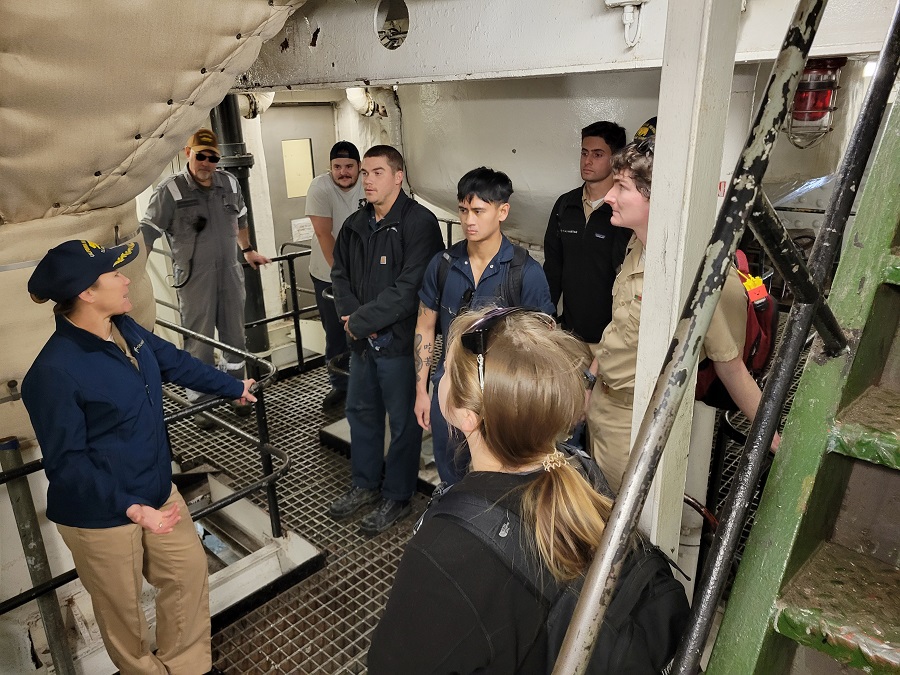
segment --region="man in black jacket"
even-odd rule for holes
[[[360,168],[367,206],[347,218],[336,240],[331,277],[336,306],[352,348],[346,407],[347,420],[350,426],[352,483],[349,491],[329,506],[331,517],[345,518],[366,505],[378,503],[374,510],[362,518],[359,531],[370,536],[385,530],[410,512],[409,500],[415,491],[422,434],[414,414],[415,390],[413,343],[419,290],[428,261],[444,246],[436,216],[402,192],[403,158],[392,146],[378,145],[366,152]],[[385,412],[390,420],[391,439],[386,459],[384,453]]]
[[[562,327],[570,331],[586,343],[594,344],[599,342],[604,329],[611,319],[612,307],[612,287],[618,268],[623,261],[629,233],[610,225],[611,208],[602,201],[614,182],[609,163],[611,155],[626,145],[625,129],[613,122],[601,121],[590,124],[582,130],[582,138],[580,168],[583,185],[559,197],[552,210],[544,240],[545,259],[544,268],[554,305],[562,298],[563,308],[560,318]]]

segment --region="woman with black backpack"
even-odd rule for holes
[[[554,661],[574,603],[565,603],[565,596],[576,597],[611,512],[612,498],[598,493],[585,478],[583,466],[592,461],[565,454],[556,447],[583,413],[588,356],[575,338],[557,329],[549,316],[516,308],[494,308],[466,314],[454,321],[449,334],[446,373],[437,392],[445,419],[465,435],[472,457],[471,469],[463,480],[442,494],[440,488],[403,556],[384,615],[374,633],[367,661],[370,675],[444,673],[544,673]],[[640,578],[629,574],[645,556],[642,547],[636,546],[616,594],[631,597],[626,607],[611,605],[606,626],[601,632],[597,649],[612,651],[610,638],[620,638],[615,663],[602,653],[604,673],[658,673],[673,655],[688,612],[685,594],[666,566]],[[631,576],[637,592],[622,593]],[[562,626],[552,624],[562,616]]]

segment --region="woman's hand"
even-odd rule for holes
[[[168,509],[162,510],[158,510],[146,505],[136,504],[131,505],[126,511],[126,514],[131,521],[149,531],[155,534],[166,534],[172,532],[175,526],[181,519],[178,504],[174,503]]]
[[[256,403],[257,399],[251,392],[251,389],[256,382],[254,379],[243,380],[244,389],[241,397],[238,402],[242,404]]]

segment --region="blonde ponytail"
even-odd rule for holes
[[[533,542],[537,553],[556,579],[565,582],[585,572],[599,543],[611,508],[611,501],[597,493],[582,475],[572,466],[555,458],[544,467],[543,461],[555,451],[556,443],[564,439],[583,410],[584,388],[582,373],[590,357],[580,341],[563,331],[548,329],[547,316],[525,312],[512,313],[502,318],[490,329],[484,360],[484,391],[480,385],[475,356],[463,347],[458,337],[485,313],[488,309],[463,315],[453,322],[449,335],[446,377],[451,378],[446,401],[450,407],[470,410],[481,418],[480,433],[491,454],[511,472],[542,466],[542,474],[525,488],[522,495],[522,522],[534,533]]]

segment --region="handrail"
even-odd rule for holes
[[[242,356],[253,363],[256,368],[263,367],[269,371],[266,375],[261,377],[251,391],[255,393],[257,400],[254,410],[256,414],[258,438],[252,440],[261,448],[269,443],[268,425],[265,404],[264,389],[273,382],[277,372],[277,367],[269,361],[261,358],[250,352],[226,344],[157,317],[157,324],[201,342],[206,343],[225,351]],[[221,405],[228,400],[226,396],[212,400],[196,403],[165,417],[166,422],[176,421]],[[281,537],[280,512],[275,485],[271,483],[267,485],[267,499],[273,536]],[[267,453],[261,452],[261,462],[264,474],[269,476],[273,471],[271,458]],[[243,432],[219,419],[208,414],[208,419],[221,426],[242,436]]]
[[[272,363],[253,354],[199,334],[157,317],[156,324],[235,354],[242,356],[267,372],[257,383],[255,390],[258,438],[215,416],[208,415],[209,419],[232,434],[259,447],[264,476],[259,480],[191,514],[193,521],[205,517],[261,489],[266,488],[273,537],[280,537],[282,533],[275,483],[291,469],[292,461],[288,453],[269,444],[267,419],[265,410],[264,389],[274,382],[278,369]],[[72,569],[41,584],[0,602],[0,616],[5,614],[25,604],[78,578],[77,570]],[[197,413],[207,411],[229,401],[229,397],[219,397],[192,405],[164,416],[164,423],[169,424]],[[0,485],[42,470],[43,460],[39,459],[12,470],[0,472]],[[187,400],[163,389],[164,396],[183,405]],[[271,460],[272,454],[283,461],[276,471]]]
[[[696,347],[706,333],[727,275],[727,271],[748,217],[760,193],[762,178],[767,168],[775,138],[785,118],[807,58],[826,0],[801,0],[775,63],[758,113],[729,185],[710,240],[696,274],[689,299],[684,307],[631,452],[622,486],[589,570],[553,672],[557,675],[585,672],[598,634],[624,562],[627,542],[632,535],[682,400],[691,383],[690,376],[696,365],[699,351]],[[779,411],[774,410],[768,414],[777,418]]]
[[[203,508],[191,513],[192,520],[197,521],[236,502],[250,494],[276,482],[288,472],[292,465],[292,460],[286,452],[268,444],[261,446],[261,450],[282,460],[282,464],[276,471],[245,487]],[[0,602],[0,616],[20,607],[48,592],[55,590],[77,579],[79,574],[73,569],[54,577],[41,584]],[[26,473],[33,473],[43,467],[35,467]],[[228,425],[224,425],[231,431],[237,429]],[[255,441],[252,436],[242,433]]]
[[[680,647],[671,672],[680,675],[692,675],[697,672],[703,651],[746,517],[747,505],[765,467],[768,451],[778,425],[781,407],[786,399],[807,333],[821,305],[812,297],[810,302],[793,302],[785,329],[785,336],[777,352],[773,368],[763,390],[760,407],[748,433],[749,441],[739,461],[729,494],[725,501],[716,535],[701,578],[699,595],[695,598],[686,635]],[[813,283],[820,288],[838,252],[840,240],[880,126],[889,95],[900,68],[900,3],[898,3],[872,80],[839,170],[835,189],[827,206],[825,222],[816,239],[809,260]]]
[[[291,299],[293,309],[278,316],[247,324],[248,327],[284,318],[291,317],[293,322],[298,369],[303,373],[305,364],[300,325],[300,315],[313,310],[317,306],[297,307],[297,280],[294,262],[297,258],[311,255],[311,248],[293,241],[282,243],[279,251],[279,255],[272,258],[273,262],[283,261],[287,262]],[[291,246],[302,249],[296,252],[285,254],[284,250],[287,246]]]

